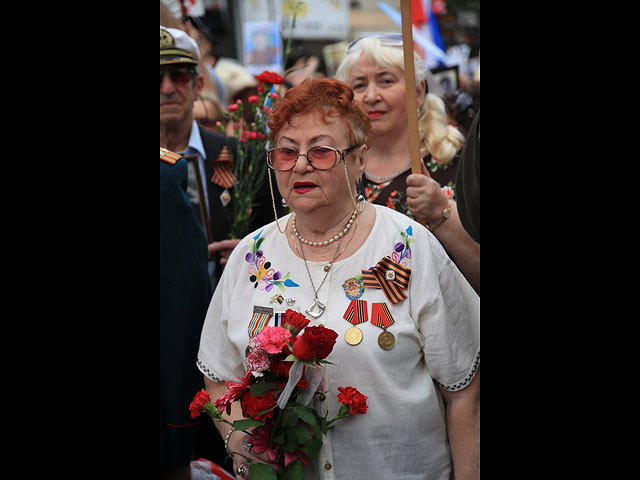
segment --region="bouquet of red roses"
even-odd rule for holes
[[[322,367],[333,348],[338,334],[329,328],[308,326],[309,320],[299,313],[289,309],[282,316],[282,327],[264,327],[258,335],[250,340],[246,359],[247,371],[245,377],[237,377],[241,382],[226,382],[228,392],[211,403],[208,392],[203,389],[196,396],[190,406],[192,419],[204,412],[215,420],[231,424],[234,430],[241,430],[251,435],[249,450],[258,454],[266,452],[270,460],[282,466],[283,470],[277,475],[272,465],[252,462],[245,456],[253,480],[285,480],[304,479],[304,465],[318,455],[323,441],[322,437],[336,420],[355,414],[365,414],[367,410],[367,397],[351,386],[338,388],[338,400],[343,404],[335,417],[331,420],[307,406],[315,394],[324,394],[322,380]],[[225,410],[229,415],[233,401],[239,401],[245,418],[232,423],[223,418],[220,412]]]

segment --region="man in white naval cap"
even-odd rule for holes
[[[199,70],[200,53],[196,43],[185,31],[160,26],[160,146],[189,158],[195,157],[189,169],[188,194],[208,238],[210,258],[209,269],[214,291],[222,270],[221,259],[226,259],[239,240],[228,240],[233,211],[229,202],[232,188],[213,182],[217,161],[223,151],[226,159],[230,153],[234,157],[236,140],[200,127],[194,117],[193,106],[204,86],[204,79]],[[198,190],[198,183],[202,184],[202,202]],[[198,180],[197,170],[201,176]]]
[[[239,240],[228,240],[229,225],[227,218],[232,218],[233,214],[230,205],[222,205],[219,198],[224,189],[211,181],[216,161],[225,147],[227,155],[235,153],[236,140],[200,127],[194,119],[193,106],[203,87],[204,80],[198,69],[200,54],[196,42],[183,31],[160,26],[160,147],[176,153],[176,157],[192,157],[194,163],[189,162],[188,195],[195,213],[208,237],[209,261],[204,255],[202,268],[208,271],[212,286],[205,301],[207,306],[222,269],[220,255],[228,255]],[[197,392],[205,385],[196,364],[200,335],[204,314],[198,323],[192,321],[187,328],[187,319],[178,317],[169,322],[166,312],[161,312],[160,337],[161,447],[160,464],[162,480],[190,479],[190,462],[193,455],[201,456],[223,467],[226,455],[223,444],[212,422],[190,419],[189,404]],[[172,284],[165,289],[177,295],[189,286]],[[196,176],[199,172],[205,202],[200,203]],[[209,226],[204,223],[201,209],[208,214]]]

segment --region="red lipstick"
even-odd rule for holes
[[[311,182],[295,182],[293,186],[294,190],[294,192],[302,194],[310,191],[317,187],[317,185]]]
[[[385,114],[387,112],[375,110],[371,110],[373,111],[369,111],[368,114],[370,118],[377,118]]]

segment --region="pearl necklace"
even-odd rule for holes
[[[341,240],[344,235],[348,232],[357,216],[360,210],[357,206],[354,211],[349,220],[344,228],[339,234],[334,236],[328,240],[323,241],[319,242],[311,241],[305,239],[301,236],[297,230],[296,225],[296,217],[294,212],[292,218],[292,228],[295,235],[300,242],[310,246],[319,247],[325,247],[332,244],[337,241]]]
[[[407,170],[411,165],[411,160],[409,160],[401,169],[394,173],[390,175],[384,176],[379,176],[373,175],[367,171],[364,172],[367,177],[377,183],[381,183],[392,180]]]

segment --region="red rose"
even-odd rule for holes
[[[206,390],[202,389],[196,395],[188,408],[191,412],[191,419],[198,417],[203,409],[206,403],[210,402],[210,395]]]
[[[287,309],[282,319],[282,323],[284,327],[289,329],[293,335],[296,335],[307,326],[311,322],[304,315],[291,309]]]
[[[265,421],[274,415],[275,409],[273,409],[258,416],[258,414],[275,406],[276,405],[276,401],[274,397],[274,392],[272,389],[265,395],[258,397],[253,396],[250,390],[245,392],[240,401],[243,415],[246,418],[253,418],[260,421]]]
[[[338,395],[338,400],[342,403],[349,406],[349,413],[354,414],[366,414],[367,408],[366,401],[368,397],[362,394],[356,389],[350,386],[346,387],[338,387],[338,391],[342,392]]]
[[[325,358],[330,354],[332,350],[338,335],[335,331],[321,326],[315,327],[307,327],[302,335],[298,337],[293,345],[292,352],[299,360],[304,361],[321,360]]]

